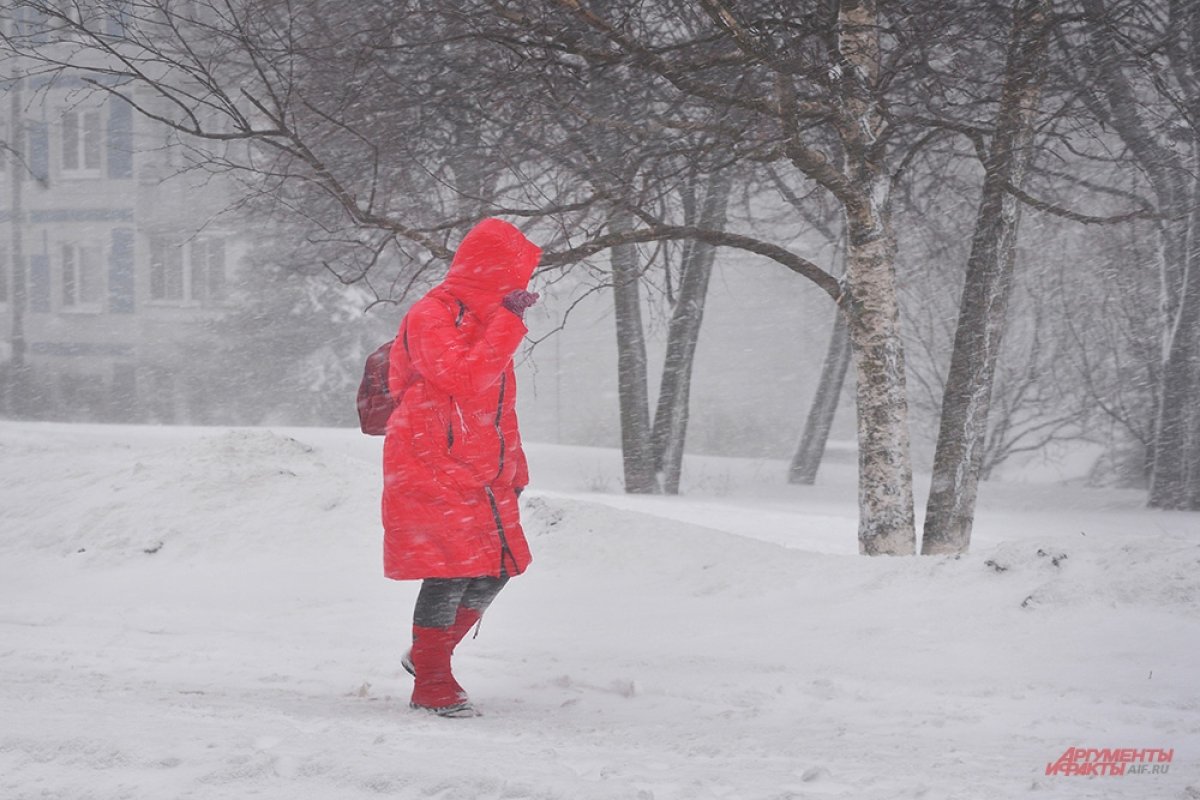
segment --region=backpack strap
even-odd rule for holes
[[[409,348],[407,326],[408,320],[407,315],[403,321],[401,340],[410,364],[410,378],[408,382],[411,383],[413,379],[412,374],[416,370],[412,366],[411,352]],[[455,298],[459,306],[459,310],[454,323],[456,328],[460,327],[467,311],[466,305],[459,299]]]

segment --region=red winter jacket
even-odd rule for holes
[[[391,355],[388,384],[393,396],[404,396],[389,418],[384,446],[384,484],[382,513],[385,531],[384,574],[393,579],[441,578],[516,575],[524,571],[532,558],[520,524],[517,493],[529,480],[515,412],[516,385],[512,359],[527,329],[520,318],[500,305],[505,293],[526,287],[542,252],[515,227],[498,219],[486,219],[474,227],[460,244],[446,278],[413,306],[403,320]]]

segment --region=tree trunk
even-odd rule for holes
[[[856,394],[859,482],[859,550],[866,555],[912,555],[915,551],[915,530],[904,350],[899,332],[898,305],[894,269],[895,238],[889,222],[878,209],[873,213],[878,223],[864,229],[862,222],[850,222],[847,257],[848,303],[850,314],[850,338],[857,378]]]
[[[640,303],[640,272],[637,246],[630,244],[613,247],[611,256],[618,357],[618,384],[625,491],[629,493],[657,493],[659,489],[655,474],[650,422],[646,348]],[[618,233],[632,228],[632,218],[628,211],[615,210],[610,217],[612,230]]]
[[[684,251],[678,295],[669,325],[666,354],[652,436],[656,467],[665,493],[678,495],[689,414],[690,383],[706,300],[708,287],[716,253],[714,246],[696,240]],[[724,230],[731,178],[726,172],[710,175],[699,220],[700,227],[710,230]]]
[[[1185,270],[1182,288],[1174,292],[1165,289],[1164,306],[1169,315],[1160,380],[1159,405],[1154,433],[1153,460],[1149,487],[1148,506],[1155,508],[1174,510],[1194,509],[1195,482],[1200,475],[1193,472],[1191,452],[1196,446],[1193,441],[1191,419],[1197,415],[1193,407],[1197,396],[1196,373],[1197,344],[1195,340],[1200,328],[1197,317],[1200,292],[1194,252],[1192,269]],[[1174,230],[1164,231],[1164,268],[1176,258],[1187,258],[1178,250],[1185,250],[1186,237]],[[1179,221],[1166,221],[1165,226],[1176,228]]]
[[[1172,358],[1171,350],[1182,311],[1181,304],[1188,259],[1188,212],[1191,199],[1187,165],[1169,148],[1159,142],[1154,128],[1137,112],[1141,105],[1136,91],[1115,57],[1121,50],[1121,44],[1114,35],[1107,4],[1102,0],[1082,0],[1082,6],[1092,25],[1088,55],[1098,86],[1105,96],[1112,126],[1144,172],[1154,191],[1162,219],[1160,223],[1163,298],[1162,313],[1169,327],[1164,336],[1163,368],[1160,373],[1159,400],[1152,448],[1153,456],[1148,505],[1155,508],[1178,509],[1188,508],[1187,425],[1192,401],[1187,389],[1189,381],[1186,373],[1175,372],[1181,367],[1180,354]]]
[[[1157,455],[1151,485],[1152,506],[1182,510],[1200,510],[1200,411],[1196,407],[1196,398],[1200,396],[1200,244],[1193,243],[1177,310],[1170,327],[1163,373],[1163,393],[1158,424]],[[1195,198],[1189,215],[1194,237],[1200,230],[1200,181],[1194,187]]]
[[[895,276],[896,237],[890,219],[891,179],[883,162],[885,149],[880,145],[889,123],[876,97],[882,63],[879,17],[875,0],[839,0],[837,46],[845,65],[840,71],[842,108],[838,125],[843,150],[842,183],[837,193],[846,212],[847,254],[845,288],[840,301],[848,318],[851,347],[857,375],[856,393],[859,481],[859,550],[866,555],[911,555],[916,551],[904,349],[899,330],[899,308]],[[821,164],[809,164],[818,171]]]
[[[923,555],[966,553],[973,524],[979,477],[985,454],[989,408],[997,361],[1006,325],[1021,204],[1007,189],[1008,185],[1021,186],[1030,161],[1045,61],[1047,0],[1016,0],[1003,90],[996,126],[985,165],[986,172],[971,250],[948,377],[946,382],[922,546]]]
[[[789,467],[789,483],[803,485],[813,485],[821,463],[837,408],[851,356],[849,329],[844,314],[836,308],[827,352],[815,396],[807,418],[802,437]]]
[[[1192,241],[1187,278],[1181,303],[1180,319],[1173,331],[1173,337],[1178,337],[1186,341],[1187,359],[1187,366],[1191,387],[1189,394],[1190,402],[1184,403],[1190,414],[1188,444],[1188,485],[1187,510],[1200,511],[1200,407],[1196,404],[1200,394],[1200,180],[1194,184],[1194,196],[1191,213]]]
[[[1152,447],[1153,457],[1149,482],[1148,505],[1153,508],[1180,510],[1191,508],[1188,496],[1192,493],[1189,464],[1189,421],[1194,403],[1190,362],[1192,347],[1188,342],[1188,328],[1195,326],[1194,311],[1187,308],[1183,297],[1194,274],[1187,266],[1189,258],[1189,223],[1184,183],[1187,179],[1181,165],[1180,170],[1161,177],[1155,188],[1166,217],[1159,225],[1162,283],[1161,312],[1165,321],[1161,367],[1159,374],[1158,408],[1156,412]],[[1162,154],[1147,148],[1142,157],[1156,159]],[[1196,303],[1197,295],[1193,293],[1190,301]],[[1136,155],[1138,148],[1131,148]]]
[[[28,277],[23,240],[25,218],[23,200],[26,164],[21,156],[28,154],[23,122],[26,111],[22,97],[23,79],[14,75],[10,84],[11,154],[0,155],[8,161],[11,191],[10,222],[10,301],[11,321],[9,362],[4,377],[4,409],[9,415],[19,418],[27,417],[33,409],[31,370],[26,357],[28,348],[25,332],[25,316],[28,305]]]

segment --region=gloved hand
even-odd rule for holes
[[[502,300],[503,307],[522,319],[526,309],[533,305],[539,300],[540,296],[538,293],[532,293],[525,290],[515,290],[506,294]]]

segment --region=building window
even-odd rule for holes
[[[192,305],[221,304],[227,298],[225,244],[224,238],[206,237],[179,246],[163,239],[151,241],[151,299],[156,301]]]
[[[89,37],[81,28],[92,26],[94,15],[93,3],[88,0],[51,0],[44,5],[52,14],[48,20],[48,26],[55,34],[55,38],[64,41],[86,42]]]
[[[76,24],[82,23],[85,18],[83,3],[79,0],[52,0],[46,5],[62,17],[65,21]]]
[[[101,169],[102,136],[101,115],[99,110],[66,111],[62,119],[62,167],[64,175],[78,177],[99,177]]]
[[[100,311],[103,296],[102,287],[103,272],[99,248],[72,244],[63,244],[61,250],[61,273],[62,305],[64,309],[88,311]]]
[[[192,293],[192,299],[207,303],[220,303],[226,299],[225,241],[215,237],[192,242],[190,248],[190,257]]]
[[[152,300],[183,302],[183,281],[182,248],[172,245],[160,239],[151,242],[151,258],[150,287]]]
[[[200,5],[196,0],[179,0],[171,5],[170,10],[175,17],[184,21],[191,22],[199,21],[201,12]]]

